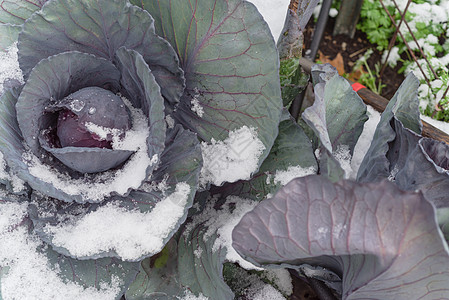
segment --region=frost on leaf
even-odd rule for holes
[[[210,182],[216,185],[220,185],[226,182],[234,182],[241,179],[248,180],[253,172],[257,171],[259,159],[265,149],[264,145],[257,136],[258,135],[255,129],[244,126],[239,129],[230,132],[228,138],[223,141],[215,141],[213,138],[210,144],[203,142],[201,146],[204,162],[202,172],[201,170],[200,184],[204,185]]]

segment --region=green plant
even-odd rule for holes
[[[373,44],[377,45],[377,49],[380,51],[387,49],[388,47],[389,38],[391,37],[394,32],[393,24],[392,23],[379,1],[372,1],[368,0],[363,2],[363,3],[360,15],[360,20],[356,28],[366,33],[369,41]],[[392,13],[395,11],[389,7],[390,13]]]
[[[381,94],[382,90],[386,85],[381,83],[380,74],[381,65],[378,61],[374,66],[374,70],[372,70],[367,61],[372,54],[374,50],[370,49],[365,52],[363,56],[359,58],[354,66],[353,70],[356,70],[362,67],[366,69],[367,72],[363,72],[358,81],[362,84],[366,86],[371,90],[377,94]]]

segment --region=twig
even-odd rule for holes
[[[299,0],[291,0],[289,5],[289,9],[290,9],[296,13],[297,13],[299,5]]]
[[[365,48],[357,50],[357,51],[349,55],[350,58],[352,58],[360,54],[368,49],[370,47],[365,47]]]
[[[383,0],[379,0],[379,1],[388,15],[391,21],[404,42],[406,46],[409,50],[410,55],[412,56],[417,65],[424,77],[428,85],[431,86],[430,81],[423,70],[421,66],[418,62],[418,60],[415,55],[413,51],[411,51],[411,48],[407,42],[405,38],[399,29],[398,25],[396,24],[394,19],[384,4]]]

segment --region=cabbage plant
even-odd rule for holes
[[[39,238],[43,243],[37,246],[38,253],[61,278],[82,289],[103,291],[110,298],[120,298],[135,278],[142,260],[159,253],[186,220],[201,178],[203,189],[215,180],[213,162],[206,160],[210,170],[203,169],[202,147],[223,142],[230,136],[247,137],[257,146],[247,173],[219,179],[225,181],[244,179],[256,171],[268,153],[277,135],[282,106],[278,71],[279,65],[277,51],[268,27],[253,5],[244,1],[199,1],[194,4],[184,1],[133,1],[123,0],[105,1],[76,0],[24,1],[4,1],[0,10],[2,45],[4,49],[16,45],[19,65],[24,81],[11,80],[5,84],[0,103],[0,150],[3,155],[6,174],[2,181],[5,197],[0,202],[6,212],[11,202],[24,204],[25,210],[17,226],[26,226],[31,238]],[[8,299],[25,292],[12,284],[17,267],[11,261],[2,263],[2,297]],[[29,288],[48,289],[32,282],[36,278],[27,277]],[[42,291],[41,298],[50,298]]]
[[[366,106],[347,82],[329,65],[312,67],[315,102],[295,121],[286,108],[306,84],[306,75],[298,68],[302,45],[302,32],[318,1],[299,1],[297,11],[289,10],[284,30],[277,47],[264,20],[252,4],[242,0],[47,0],[4,0],[0,9],[0,46],[4,54],[17,55],[19,75],[4,82],[0,102],[0,185],[0,299],[266,299],[286,299],[293,293],[290,274],[323,285],[315,291],[321,299],[395,299],[416,298],[435,299],[448,298],[447,197],[447,145],[421,136],[417,96],[418,82],[413,75],[408,76],[384,112],[356,177],[348,179],[347,160],[353,155],[368,117]]]

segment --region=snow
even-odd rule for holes
[[[94,134],[98,136],[101,140],[106,140],[108,136],[112,136],[113,141],[118,141],[119,137],[125,133],[124,131],[116,128],[109,128],[100,126],[91,122],[86,122],[85,124],[86,128],[89,132]],[[113,149],[115,149],[114,145],[113,144]]]
[[[390,66],[395,67],[400,58],[399,49],[397,46],[394,46],[391,50],[390,54],[389,54],[387,62]],[[388,51],[384,51],[382,55],[382,62],[385,62],[388,54]]]
[[[91,288],[85,288],[73,282],[62,279],[59,275],[58,265],[51,267],[47,257],[37,250],[44,246],[41,241],[36,237],[28,234],[28,229],[23,226],[15,227],[26,217],[27,209],[27,204],[11,203],[0,203],[0,253],[0,266],[6,267],[7,271],[2,278],[0,285],[1,289],[0,293],[3,300],[31,299],[36,300],[61,299],[61,292],[66,300],[89,300],[93,299],[106,300],[115,299],[121,291],[120,286],[120,279],[114,278],[111,285],[100,282],[98,284],[99,289]]]
[[[317,173],[317,169],[316,168],[312,166],[313,167],[304,168],[300,166],[289,166],[287,170],[277,170],[274,176],[274,182],[275,184],[280,183],[281,185],[285,185],[293,179],[299,177],[303,177],[307,175],[315,174]]]
[[[198,297],[194,295],[191,291],[187,290],[186,289],[184,297],[180,298],[178,296],[177,299],[182,300],[208,300],[209,298],[204,296],[201,292]]]
[[[268,24],[271,30],[273,36],[276,41],[280,35],[284,25],[284,21],[286,16],[290,0],[248,0],[256,6]]]
[[[17,42],[6,49],[6,52],[0,51],[0,95],[2,94],[4,81],[8,79],[15,79],[24,84],[23,75],[19,67],[18,58],[17,52],[18,52],[17,46]]]
[[[240,180],[245,180],[250,179],[251,174],[258,170],[259,158],[266,147],[258,137],[257,131],[251,127],[244,126],[231,132],[228,137],[223,141],[217,141],[212,139],[210,144],[202,142],[201,147],[203,158],[203,166],[200,177],[200,185],[204,186],[209,182],[218,186],[226,182],[234,182]]]
[[[27,165],[30,173],[37,178],[48,183],[69,195],[79,195],[86,201],[100,202],[106,197],[110,195],[114,192],[120,195],[125,195],[131,189],[138,189],[147,176],[146,171],[147,167],[158,163],[159,159],[158,155],[148,156],[148,151],[147,138],[149,134],[149,129],[148,120],[141,110],[132,107],[128,100],[122,98],[131,112],[132,128],[126,132],[124,139],[116,135],[113,141],[113,149],[129,150],[136,151],[119,170],[112,170],[100,173],[93,178],[87,178],[74,179],[70,176],[62,173],[50,166],[41,162],[35,155],[30,152],[24,153],[23,158]],[[93,128],[97,125],[91,127],[96,133],[101,134],[109,132],[105,128]]]
[[[447,133],[449,133],[449,123],[447,122],[440,121],[433,119],[430,117],[423,115],[421,115],[421,119],[426,122],[439,129]]]
[[[356,179],[357,173],[363,159],[365,155],[371,144],[377,125],[380,120],[380,113],[376,111],[373,107],[367,105],[367,114],[369,118],[365,123],[363,130],[360,136],[354,149],[351,161],[351,165],[352,171],[347,175],[352,179]]]
[[[199,101],[199,93],[198,88],[195,88],[194,90],[194,94],[191,100],[191,110],[196,113],[199,117],[203,117],[204,113],[204,110],[202,106]]]
[[[254,291],[248,292],[247,296],[249,300],[250,299],[255,300],[285,300],[286,298],[278,291],[273,287],[270,285],[264,285],[262,288]]]
[[[215,242],[212,249],[214,251],[224,247],[227,249],[226,257],[227,261],[232,262],[237,262],[241,266],[246,269],[261,269],[243,259],[235,250],[232,246],[232,232],[234,228],[240,221],[243,216],[248,212],[253,210],[257,203],[253,201],[247,200],[237,197],[228,197],[227,203],[234,202],[236,203],[236,207],[232,213],[229,211],[220,213],[216,222],[209,230],[215,230],[214,226],[217,226],[218,237]]]
[[[344,177],[348,180],[352,172],[351,162],[352,158],[350,151],[349,146],[345,145],[339,145],[335,151],[334,150],[333,154],[335,158],[340,164],[345,173]]]
[[[263,275],[266,279],[273,283],[279,290],[281,292],[286,295],[291,295],[293,292],[293,284],[291,276],[288,270],[286,269],[269,269],[264,272]]]
[[[169,129],[170,127],[170,129],[174,128],[175,122],[172,116],[171,115],[167,115],[165,118],[166,123]]]
[[[164,199],[157,203],[151,212],[143,213],[138,210],[129,211],[115,203],[110,203],[84,216],[80,219],[66,224],[61,223],[56,226],[48,225],[43,229],[54,236],[53,242],[56,246],[65,247],[74,257],[85,257],[113,250],[124,260],[136,260],[147,255],[152,255],[160,251],[164,246],[164,241],[173,230],[184,213],[185,206],[190,192],[190,186],[185,183],[178,183],[174,192]]]
[[[210,199],[207,206],[206,206],[201,214],[197,215],[193,218],[192,222],[187,225],[184,235],[188,235],[197,224],[203,224],[203,226],[208,228],[203,237],[206,241],[217,232],[218,236],[213,245],[212,251],[216,251],[223,247],[227,249],[226,260],[230,262],[237,262],[242,267],[249,270],[263,270],[255,266],[241,257],[232,246],[232,231],[241,219],[243,215],[252,210],[258,203],[258,202],[248,199],[241,198],[236,196],[229,196],[221,207],[221,210],[217,210],[213,207],[216,202],[215,198]]]

